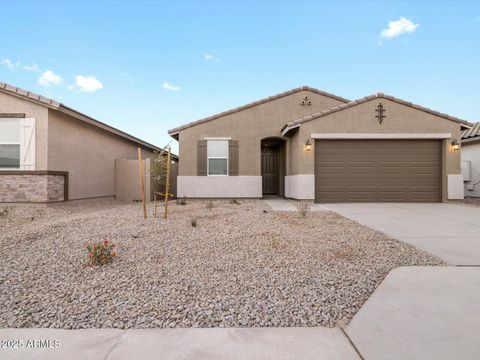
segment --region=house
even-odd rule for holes
[[[462,138],[461,142],[462,146],[461,152],[462,172],[465,185],[465,197],[480,197],[480,123],[477,123],[470,129],[462,131]]]
[[[0,82],[0,202],[5,203],[31,202],[44,203],[81,199],[116,196],[116,181],[125,184],[126,179],[116,179],[116,159],[137,159],[137,148],[141,147],[144,159],[151,159],[159,148],[55,101],[19,88]],[[138,181],[138,166],[135,173]]]
[[[306,86],[304,86],[172,129],[168,133],[179,142],[179,152],[182,158],[177,181],[178,195],[193,198],[260,198],[265,195],[275,194],[295,199],[308,199],[317,202],[438,202],[450,199],[463,198],[463,182],[460,170],[460,152],[457,145],[463,130],[472,127],[469,122],[444,114],[380,93],[353,101]]]

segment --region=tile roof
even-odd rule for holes
[[[158,147],[135,137],[111,126],[88,116],[68,107],[56,101],[29,91],[0,82],[0,92],[5,92],[9,94],[19,96],[38,104],[44,106],[60,111],[92,125],[103,129],[109,132],[156,151],[162,150]],[[172,154],[173,158],[178,159],[177,155]]]
[[[217,114],[212,115],[208,117],[192,122],[183,125],[172,129],[167,132],[172,136],[176,134],[180,131],[185,129],[191,127],[228,115],[259,105],[302,91],[308,91],[312,92],[328,97],[332,98],[345,103],[348,103],[350,100],[338,96],[327,92],[322,91],[318,89],[307,86],[303,86],[287,91],[265,98],[240,106]]]
[[[480,122],[479,122],[475,124],[474,125],[471,129],[464,130],[461,134],[462,140],[464,140],[476,138],[480,139]]]
[[[58,108],[61,104],[53,100],[37,94],[17,87],[12,86],[8,84],[0,82],[0,90],[4,90],[10,93],[14,93],[14,94],[29,98],[29,99],[54,108]]]
[[[393,101],[400,104],[444,118],[461,124],[468,128],[472,126],[472,123],[434,110],[388,95],[381,93],[377,93],[372,95],[355,100],[345,104],[339,105],[323,111],[305,116],[287,123],[282,130],[282,134],[286,134],[289,130],[297,127],[303,123],[343,110],[374,99],[381,98]]]

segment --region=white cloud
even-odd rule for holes
[[[94,92],[103,88],[103,84],[94,76],[88,76],[76,75],[75,78],[75,82],[76,80],[75,86],[79,88],[81,90],[79,91],[88,92]],[[71,86],[68,87],[71,91],[74,88]]]
[[[31,64],[33,65],[24,65],[22,68],[27,71],[30,72],[39,72],[42,70],[35,64]]]
[[[58,85],[62,84],[63,80],[60,76],[56,74],[52,71],[50,70],[46,70],[48,71],[43,72],[38,79],[38,84],[47,87],[54,85]]]
[[[9,59],[2,59],[1,61],[0,59],[0,64],[12,70],[16,67],[20,66],[20,64],[17,60],[17,62],[14,62]]]
[[[403,34],[415,32],[420,25],[419,24],[415,24],[410,20],[400,16],[399,20],[389,22],[387,28],[382,30],[380,36],[383,38],[389,39],[397,37]]]
[[[180,86],[176,86],[171,84],[168,82],[164,82],[162,85],[163,88],[167,90],[176,91],[180,90],[181,88]]]
[[[204,55],[204,59],[207,61],[214,61],[218,63],[220,63],[220,59],[217,57],[211,54],[208,54],[208,53]]]
[[[120,74],[121,77],[127,81],[131,83],[135,82],[133,77],[130,73],[126,72],[124,72]]]

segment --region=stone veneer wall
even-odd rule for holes
[[[40,175],[36,174],[26,175],[19,175],[13,174],[11,175],[0,175],[0,202],[12,203],[25,202],[47,202],[64,201],[64,185],[65,177],[62,175]]]

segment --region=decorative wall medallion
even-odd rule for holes
[[[381,125],[383,122],[383,121],[385,118],[386,117],[385,114],[386,111],[383,106],[382,103],[379,103],[377,107],[377,109],[375,109],[375,111],[377,114],[375,116]]]
[[[304,105],[311,105],[312,103],[310,99],[306,96],[305,96],[302,101],[301,103],[302,107]]]

